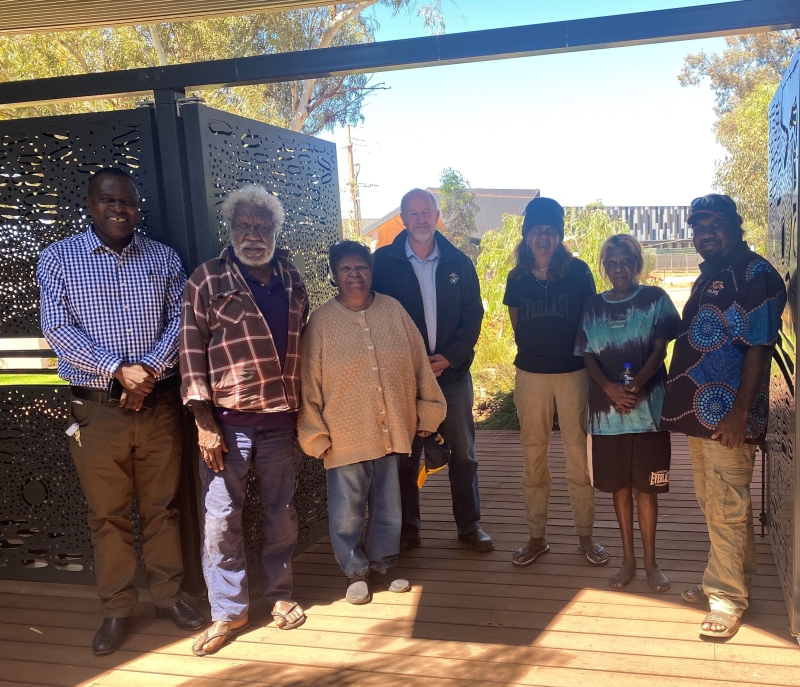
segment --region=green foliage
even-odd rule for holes
[[[473,262],[477,262],[479,248],[471,239],[477,228],[475,217],[480,210],[477,203],[475,194],[469,191],[469,183],[459,171],[447,167],[440,176],[440,200],[442,221],[445,227],[443,233],[455,246],[469,256]]]
[[[477,425],[478,429],[499,430],[520,430],[520,424],[513,396],[513,391],[498,391],[477,406],[476,413]]]
[[[718,142],[725,148],[727,155],[716,167],[714,185],[716,189],[731,196],[735,200],[743,218],[746,240],[762,255],[766,254],[768,220],[767,200],[769,103],[794,53],[800,46],[800,30],[726,37],[727,47],[721,54],[707,54],[703,52],[686,56],[684,69],[678,78],[682,85],[698,85],[704,77],[708,78],[717,98],[716,110],[718,117],[715,127]]]
[[[185,22],[121,27],[95,30],[11,36],[0,36],[0,81],[11,81],[241,57],[373,42],[378,23],[365,10],[378,3],[396,12],[405,11],[419,14],[425,26],[433,31],[443,31],[439,0],[423,6],[415,0],[364,0],[357,3],[342,3],[323,7]],[[364,98],[373,91],[384,87],[380,84],[371,85],[369,75],[356,75],[213,90],[200,92],[210,106],[276,125],[311,134],[340,125],[361,123]],[[0,111],[0,119],[131,108],[139,98],[117,98]]]
[[[0,374],[0,386],[37,385],[68,385],[67,381],[60,378],[55,374],[38,373],[32,374]]]
[[[631,233],[627,223],[621,219],[612,219],[603,208],[602,204],[599,202],[591,205],[584,209],[571,208],[566,211],[565,222],[565,245],[571,250],[582,260],[588,264],[593,273],[597,290],[601,291],[609,288],[599,264],[600,249],[605,240],[614,235]]]
[[[509,391],[513,389],[515,372],[513,362],[516,352],[513,333],[506,309],[502,302],[508,274],[514,263],[514,251],[521,238],[522,217],[507,214],[502,217],[502,228],[484,233],[481,242],[481,248],[476,267],[480,284],[485,311],[481,334],[476,349],[476,356],[471,369],[478,399],[485,401],[497,391]]]

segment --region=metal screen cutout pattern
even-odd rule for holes
[[[89,228],[83,204],[90,174],[102,166],[118,165],[131,173],[139,186],[142,202],[141,228],[146,235],[163,241],[150,114],[147,109],[0,122],[0,220],[2,259],[0,263],[0,336],[7,338],[26,336],[41,337],[39,318],[39,292],[34,272],[40,251],[53,242]],[[64,432],[67,424],[69,393],[64,386],[1,386],[0,391],[0,578],[94,584],[93,557],[86,520],[87,507],[75,472]],[[138,518],[133,514],[134,523],[138,541]]]
[[[768,459],[767,489],[769,528],[776,565],[787,604],[792,631],[800,631],[800,619],[795,609],[799,601],[798,596],[796,553],[797,514],[798,502],[797,491],[795,391],[797,283],[796,279],[798,228],[798,158],[799,146],[798,107],[800,96],[800,61],[796,55],[770,106],[769,155],[769,259],[785,280],[788,294],[788,305],[784,312],[781,331],[772,368],[770,391],[770,418],[767,437]]]
[[[218,208],[228,193],[249,183],[261,184],[278,197],[287,215],[277,245],[290,251],[294,262],[303,274],[312,309],[336,294],[328,279],[328,247],[342,237],[336,149],[333,143],[215,110],[198,103],[181,107],[186,122],[187,142],[199,140],[199,148],[188,148],[188,156],[198,253],[201,261],[215,257],[228,242]],[[327,496],[324,470],[320,461],[305,455],[298,474],[295,498],[299,526],[298,551],[302,550],[327,533]],[[251,571],[257,568],[261,535],[261,510],[256,477],[251,469],[248,481],[243,526]],[[207,213],[198,216],[204,207]]]

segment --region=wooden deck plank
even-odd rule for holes
[[[457,541],[446,473],[432,476],[422,491],[423,546],[409,553],[399,565],[415,586],[410,594],[376,593],[370,605],[352,606],[343,601],[344,582],[327,537],[302,554],[295,563],[295,592],[310,617],[301,629],[285,633],[273,627],[263,599],[253,599],[252,628],[213,657],[198,659],[188,653],[192,637],[156,617],[146,594],[137,608],[133,632],[123,649],[107,657],[94,657],[88,648],[101,616],[93,588],[0,581],[0,681],[0,685],[100,685],[178,687],[216,687],[245,685],[471,687],[482,685],[602,686],[655,685],[673,687],[732,685],[800,685],[800,650],[790,632],[769,541],[756,537],[760,568],[753,586],[751,607],[737,636],[726,643],[699,641],[696,628],[705,611],[681,603],[679,590],[700,580],[709,546],[705,523],[694,497],[686,440],[675,437],[670,493],[659,498],[659,563],[674,585],[666,594],[652,593],[641,573],[622,593],[608,588],[607,580],[622,554],[610,495],[597,494],[596,532],[612,557],[609,567],[591,568],[577,549],[564,473],[564,455],[558,434],[554,434],[550,454],[553,483],[548,534],[551,552],[529,569],[514,569],[509,555],[526,540],[525,509],[521,490],[522,456],[516,433],[479,432],[477,446],[481,463],[482,525],[495,538],[496,550],[481,556]],[[760,477],[757,472],[753,487],[755,518],[760,507]]]

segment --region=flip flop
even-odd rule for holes
[[[512,554],[512,564],[519,567],[525,567],[534,563],[535,563],[538,558],[550,551],[550,546],[546,544],[545,548],[538,551],[528,560],[519,560],[530,554],[529,551],[523,554],[522,555],[522,550],[526,547],[522,547],[515,552],[516,553],[520,554],[519,559],[515,559]]]
[[[307,619],[305,613],[298,619],[292,622],[287,621],[287,617],[294,609],[298,608],[298,604],[296,602],[292,602],[291,606],[284,612],[274,611],[270,612],[274,619],[283,618],[286,622],[278,629],[285,630],[289,630],[297,628],[304,624]]]
[[[719,611],[711,611],[704,619],[699,627],[699,634],[704,636],[720,638],[729,638],[736,634],[740,626],[741,622],[741,618]],[[715,632],[711,630],[705,630],[701,627],[703,623],[710,623],[722,625],[726,628],[723,632]]]
[[[698,605],[708,603],[709,599],[704,592],[702,583],[690,588],[682,591],[681,594],[682,599],[688,603]]]
[[[608,555],[604,547],[600,546],[599,552],[586,548],[580,545],[578,547],[581,552],[585,554],[587,560],[591,565],[600,566],[607,565],[610,561],[610,555]],[[606,558],[601,560],[595,560],[592,556],[598,556],[606,552]]]
[[[192,653],[197,656],[202,657],[214,653],[227,643],[229,639],[238,633],[249,627],[249,621],[241,626],[224,632],[220,632],[209,636],[209,632],[211,628],[206,629],[203,633],[194,640],[192,647]],[[211,641],[223,637],[226,639],[217,646],[207,652],[201,648],[196,648],[201,639],[200,647],[204,646]]]

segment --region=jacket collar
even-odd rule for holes
[[[440,261],[442,262],[454,259],[457,257],[460,251],[437,230],[434,235],[435,240],[439,249]],[[389,247],[389,254],[401,260],[408,260],[405,249],[408,236],[408,232],[404,229],[393,241]]]

